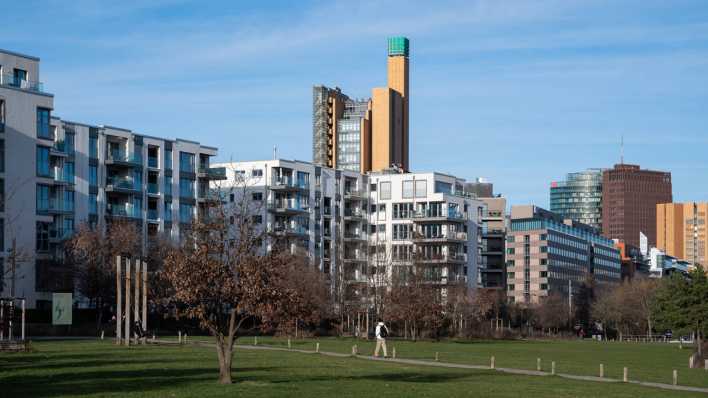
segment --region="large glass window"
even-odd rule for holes
[[[49,159],[49,147],[37,146],[36,157],[37,162],[36,165],[37,169],[36,171],[38,176],[43,176],[47,177],[51,176],[50,172]]]
[[[72,133],[66,133],[65,136],[65,148],[66,152],[70,155],[73,155],[75,152],[75,135]]]
[[[75,170],[75,164],[72,162],[66,162],[64,166],[64,181],[74,184]]]
[[[49,243],[50,223],[38,222],[36,224],[36,250],[45,252],[49,250]]]
[[[414,197],[414,181],[412,180],[407,180],[402,182],[402,197],[406,199],[409,199]]]
[[[49,207],[49,186],[43,185],[37,185],[36,192],[36,206],[37,212],[44,212],[48,211]]]
[[[89,194],[89,214],[96,215],[98,212],[98,199],[97,194]]]
[[[37,108],[37,138],[43,138],[52,139],[52,133],[50,123],[50,110],[45,108]]]
[[[170,201],[165,201],[164,213],[164,217],[166,222],[171,222],[172,220],[172,202]]]
[[[164,193],[167,195],[172,195],[172,189],[173,181],[172,176],[165,176],[164,185],[165,183],[164,189]]]
[[[74,191],[65,190],[63,195],[64,199],[64,204],[63,204],[65,212],[66,211],[73,211],[74,209]]]
[[[380,182],[379,197],[380,200],[390,200],[391,198],[391,182]]]
[[[185,178],[180,178],[180,184],[179,182],[180,190],[180,195],[181,197],[190,198],[194,197],[194,180],[189,179]]]
[[[93,159],[97,159],[98,157],[98,137],[96,136],[90,136],[89,139],[89,157]]]
[[[427,195],[427,181],[425,180],[416,180],[415,183],[415,197],[418,198],[425,198]]]
[[[191,223],[193,216],[193,214],[194,206],[189,204],[180,204],[180,222],[185,223]]]
[[[165,154],[164,165],[165,169],[170,170],[172,169],[172,151],[171,149],[167,149],[165,150]]]
[[[435,184],[435,191],[436,193],[440,193],[451,194],[452,192],[452,184],[440,181],[436,181]]]
[[[90,186],[98,186],[98,182],[97,167],[96,165],[90,165],[89,168],[89,182]]]
[[[180,172],[195,173],[195,155],[191,153],[184,152],[180,152]]]

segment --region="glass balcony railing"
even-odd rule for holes
[[[156,183],[148,183],[147,185],[149,195],[150,194],[159,194],[159,185]]]
[[[207,178],[212,179],[226,179],[226,167],[211,167],[200,165],[198,172],[203,175]]]
[[[158,158],[156,157],[150,157],[149,155],[148,160],[148,167],[153,168],[158,168]]]
[[[272,180],[272,185],[275,187],[287,187],[305,189],[309,189],[310,187],[309,180],[298,179],[294,179],[290,177],[282,177],[274,176]]]
[[[107,155],[107,160],[115,162],[128,163],[136,165],[142,165],[142,158],[141,154],[137,153],[128,153],[124,151],[118,150],[111,150]]]
[[[71,173],[66,172],[66,171],[61,168],[55,167],[53,175],[54,181],[62,183],[74,184],[74,175]]]
[[[17,88],[30,91],[41,92],[45,92],[44,90],[43,83],[37,81],[33,81],[22,79],[12,74],[2,74],[0,77],[0,85]]]
[[[132,177],[109,177],[106,182],[108,186],[112,186],[115,189],[124,189],[131,190],[140,191],[139,183],[137,185]]]
[[[61,200],[55,199],[51,199],[47,202],[45,202],[47,205],[47,210],[51,212],[74,212],[74,206],[72,202],[66,202]]]
[[[125,217],[134,218],[142,218],[141,210],[131,205],[127,204],[118,204],[108,203],[106,209],[106,213],[111,216]]]
[[[150,220],[158,220],[159,218],[159,213],[157,209],[148,209],[147,212],[147,218]]]

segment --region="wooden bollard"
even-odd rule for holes
[[[602,378],[604,377],[604,364],[600,364],[600,372],[599,377]]]
[[[316,352],[319,353],[320,349],[320,344],[318,341],[316,344]]]
[[[291,340],[289,337],[287,341],[288,349],[291,349]]]
[[[104,335],[105,331],[102,330],[101,333],[100,339],[103,340],[104,340]]]
[[[689,369],[690,369],[694,368],[694,364],[695,356],[693,355],[692,354],[689,358]]]
[[[551,374],[554,375],[555,375],[556,371],[556,365],[555,361],[552,361],[551,364]]]
[[[396,357],[396,350],[395,345],[392,349],[392,358],[395,359]],[[708,361],[706,361],[706,368],[708,371]]]
[[[541,358],[537,358],[537,371],[541,372]]]
[[[493,355],[490,360],[490,367],[491,369],[495,369],[495,358]]]
[[[358,351],[357,347],[358,348],[356,344],[352,346],[352,356],[354,356],[358,355]]]
[[[257,336],[254,336],[254,345],[258,345],[258,341]]]
[[[186,345],[187,344],[187,340],[188,336],[186,332],[183,337],[183,341]]]
[[[707,372],[708,370],[708,360],[705,360],[705,365],[704,363],[705,369]]]
[[[673,384],[674,386],[677,385],[678,381],[678,374],[677,370],[673,370]]]
[[[437,352],[435,352],[435,360],[436,362],[439,361],[439,353]]]
[[[623,382],[628,382],[628,369],[629,368],[625,367],[623,369]]]
[[[154,343],[156,339],[156,337],[154,333],[153,332],[152,339],[153,344]]]
[[[178,343],[180,343],[181,345],[182,341],[182,335],[181,331],[178,331]]]

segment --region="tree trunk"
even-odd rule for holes
[[[220,384],[232,384],[231,372],[232,354],[232,349],[227,342],[222,338],[216,338],[217,342],[216,346],[219,363],[219,380],[218,380]]]
[[[702,334],[700,329],[698,329],[696,335],[697,350],[699,359],[704,359],[703,352]]]

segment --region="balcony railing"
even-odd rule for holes
[[[158,168],[158,158],[156,157],[148,156],[148,167],[153,168]]]
[[[279,188],[290,188],[309,189],[310,187],[309,181],[304,180],[300,180],[294,179],[290,177],[280,177],[274,176],[272,180],[272,188],[276,189]]]
[[[148,209],[147,212],[147,216],[148,220],[159,220],[159,211],[156,209]]]
[[[467,233],[463,232],[454,232],[444,233],[436,235],[430,234],[424,234],[417,232],[413,232],[413,240],[425,240],[446,241],[450,240],[461,241],[467,241]]]
[[[140,153],[128,153],[124,151],[118,150],[111,150],[107,155],[107,160],[111,162],[115,162],[128,164],[135,165],[142,165],[142,157]]]
[[[273,225],[268,228],[268,232],[276,234],[289,234],[306,235],[310,232],[305,227],[301,226],[295,226],[295,227],[287,225]]]
[[[350,217],[361,218],[365,217],[365,216],[364,212],[360,209],[345,209],[344,214],[345,217]]]
[[[45,92],[44,90],[43,83],[36,81],[32,81],[19,78],[12,74],[2,74],[0,77],[0,85],[17,88],[30,91],[41,92]]]
[[[63,168],[55,167],[54,170],[53,177],[55,182],[57,182],[65,184],[74,184],[74,180],[75,176],[71,173],[67,173]]]
[[[131,205],[124,205],[108,203],[106,208],[106,212],[109,216],[113,216],[133,218],[142,218],[141,210]]]
[[[282,211],[288,211],[303,212],[308,210],[308,207],[301,204],[299,204],[294,201],[269,201],[267,206],[269,210]]]
[[[140,186],[136,183],[132,177],[109,177],[106,182],[107,186],[110,186],[115,189],[123,189],[127,190],[140,191]]]
[[[364,190],[348,189],[345,188],[344,194],[345,198],[366,198],[368,193]]]
[[[226,179],[226,167],[218,167],[214,168],[199,166],[198,172],[201,177],[206,178],[213,180],[221,180]]]
[[[74,211],[74,207],[72,202],[66,202],[61,200],[55,199],[51,199],[47,202],[45,202],[47,206],[46,209],[47,211],[52,212],[69,213]]]
[[[155,183],[148,183],[147,185],[148,193],[151,194],[159,194],[159,184]]]

